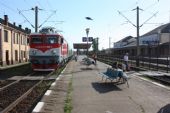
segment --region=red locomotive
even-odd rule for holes
[[[39,33],[32,33],[29,38],[30,46],[29,56],[32,67],[34,71],[52,71],[54,70],[67,60],[68,60],[69,54],[68,48],[68,44],[62,35],[56,32],[53,27],[45,27],[40,30]]]

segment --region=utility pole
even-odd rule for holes
[[[136,56],[136,66],[139,67],[140,61],[139,62],[140,51],[139,38],[139,30],[140,28],[143,24],[140,26],[139,25],[139,10],[143,10],[141,9],[137,6],[138,7],[132,10],[136,10],[137,12],[136,11],[137,16],[136,25],[137,36],[137,40],[136,47],[137,45],[137,49],[136,53],[137,51]]]
[[[159,12],[157,12],[148,19],[142,24],[139,26],[139,10],[143,10],[141,9],[137,6],[138,7],[132,10],[136,10],[137,12],[137,17],[136,24],[138,25],[135,25],[126,17],[119,11],[117,12],[121,15],[130,23],[135,27],[136,27],[137,31],[137,45],[136,43],[137,49],[137,51],[136,58],[137,56],[136,61],[136,66],[139,67],[139,61],[140,51],[139,38],[139,31],[140,27],[141,27],[154,16],[158,13]]]
[[[18,9],[19,13],[20,14],[21,14],[32,27],[35,28],[35,32],[38,32],[38,28],[40,28],[46,21],[47,23],[47,21],[51,16],[52,18],[53,12],[39,27],[38,24],[38,11],[40,10],[44,10],[37,7],[39,6],[35,6],[35,8],[31,8],[30,10],[34,10],[35,12],[35,26],[31,24],[31,22],[26,18],[27,17],[23,15],[25,14],[21,13],[23,12]],[[56,11],[52,11],[55,13],[56,13]],[[22,10],[25,11],[29,11],[27,10]]]
[[[87,40],[87,53],[86,53],[88,56],[88,46],[89,48],[88,44],[89,38],[88,36],[90,28],[86,28],[85,30],[86,32],[87,38],[86,36]]]
[[[35,10],[35,32],[39,31],[38,30],[38,7],[36,5]]]
[[[38,32],[38,10],[41,10],[37,7],[39,6],[34,6],[36,7],[31,9],[31,10],[35,10],[35,32]]]
[[[138,5],[136,11],[137,9],[137,28],[136,26],[137,30],[137,56],[136,65],[139,66],[139,61],[140,51],[139,38],[139,8]]]

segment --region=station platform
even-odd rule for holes
[[[102,81],[102,77],[100,73],[105,71],[109,66],[103,63],[99,62],[95,65],[86,66],[81,63],[82,59],[86,56],[78,56],[78,60],[77,62],[73,60],[68,64],[63,72],[56,80],[51,86],[40,101],[36,106],[32,112],[33,113],[64,113],[65,102],[67,95],[69,84],[72,83],[71,98],[72,113],[157,113],[160,108],[170,103],[170,89],[169,87],[156,84],[148,80],[146,80],[141,77],[142,73],[132,71],[127,73],[130,78],[129,81],[129,89],[126,84],[122,84],[116,85],[108,80],[108,82]]]
[[[0,70],[3,70],[11,68],[16,67],[22,66],[30,64],[30,62],[24,62],[22,63],[14,64],[12,65],[0,66]]]

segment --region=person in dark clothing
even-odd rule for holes
[[[97,63],[97,55],[96,54],[92,54],[94,55],[92,56],[95,64]]]

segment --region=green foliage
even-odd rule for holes
[[[64,112],[65,113],[71,113],[72,107],[73,109],[72,105],[71,100],[72,102],[72,90],[73,92],[72,83],[72,79],[73,79],[72,77],[69,83],[67,95],[67,97],[65,101]]]
[[[98,38],[94,38],[92,44],[93,51],[96,52],[98,51]]]

